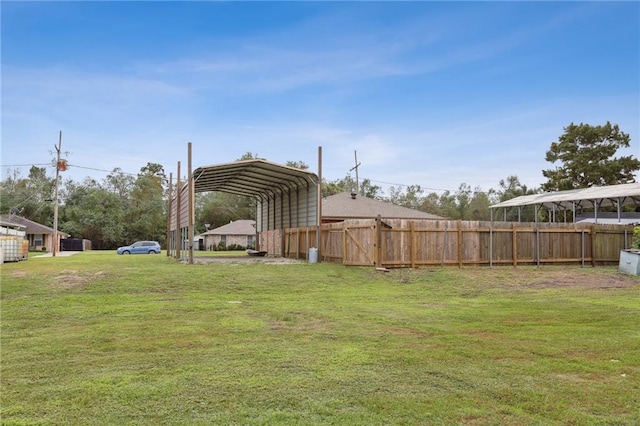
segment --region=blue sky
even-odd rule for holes
[[[274,162],[303,161],[317,172],[317,146],[323,146],[323,177],[331,181],[344,177],[354,165],[354,150],[361,164],[359,175],[383,187],[416,184],[430,190],[457,190],[461,182],[485,190],[498,188],[500,180],[516,174],[528,187],[536,187],[545,181],[541,171],[554,166],[544,160],[546,151],[569,123],[603,124],[609,119],[632,137],[631,148],[618,154],[640,156],[640,2],[60,2],[2,2],[2,176],[6,177],[6,165],[49,164],[60,129],[70,168],[62,177],[80,181],[87,175],[100,181],[115,167],[134,174],[148,162],[160,163],[175,176],[177,160],[186,171],[188,141],[193,143],[193,167],[234,161],[248,151]],[[23,177],[30,167],[20,166]]]

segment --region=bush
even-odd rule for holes
[[[633,247],[633,248],[640,249],[640,226],[635,226],[634,228]]]
[[[233,243],[228,245],[224,242],[221,241],[216,245],[209,246],[215,251],[235,251],[244,250],[247,248],[243,246],[238,244]]]

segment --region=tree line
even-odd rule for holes
[[[485,191],[462,182],[456,191],[428,192],[419,185],[393,186],[386,192],[366,178],[357,183],[350,175],[333,181],[324,180],[322,187],[324,197],[356,188],[361,195],[452,219],[473,220],[488,220],[490,216],[490,205],[523,195],[534,194],[543,191],[553,191],[634,182],[634,173],[640,170],[640,161],[632,156],[616,156],[617,151],[630,145],[629,135],[621,131],[618,126],[608,122],[604,125],[572,124],[564,128],[564,132],[550,147],[544,158],[555,166],[541,173],[548,179],[540,188],[529,188],[514,174],[498,182],[498,187]],[[74,237],[90,239],[94,249],[110,249],[142,239],[156,240],[165,245],[168,184],[163,165],[148,162],[137,175],[127,174],[117,167],[101,181],[88,177],[81,182],[65,179],[59,187],[59,212],[58,229]],[[32,166],[27,177],[21,177],[18,170],[8,170],[7,176],[0,184],[0,212],[17,214],[44,225],[53,226],[53,196],[56,179],[48,176],[46,167]],[[239,219],[255,219],[256,201],[252,198],[220,192],[196,193],[196,232],[200,233]],[[285,165],[301,169],[308,169],[308,165],[301,161],[289,161]],[[259,154],[248,152],[237,160],[259,159]],[[533,220],[533,212],[526,212],[523,221]]]

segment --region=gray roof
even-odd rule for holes
[[[24,226],[26,227],[25,234],[45,234],[49,235],[54,233],[54,229],[50,227],[35,222],[23,217],[11,214],[2,214],[0,218],[3,222],[7,222]],[[70,235],[65,233],[58,230],[58,234],[65,237]]]
[[[17,229],[24,230],[26,229],[26,226],[24,225],[19,224],[11,222],[6,221],[2,219],[0,219],[0,226]]]
[[[256,235],[255,220],[237,220],[201,234],[202,236],[211,235]]]
[[[543,205],[549,207],[555,206],[560,208],[571,209],[574,203],[578,205],[583,201],[587,201],[592,205],[594,201],[598,202],[600,207],[616,205],[619,199],[620,205],[634,204],[636,205],[640,204],[640,183],[625,184],[586,188],[563,191],[549,192],[518,197],[490,206],[490,208],[495,208],[518,207],[530,205]]]
[[[414,219],[443,219],[443,217],[377,200],[360,195],[353,199],[350,193],[344,192],[324,198],[322,202],[322,220],[329,220],[365,218],[369,219],[377,217],[379,215],[383,218]]]

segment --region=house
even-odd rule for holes
[[[29,249],[31,251],[43,251],[52,252],[54,245],[53,239],[54,229],[14,214],[4,214],[0,216],[1,222],[7,222],[24,226]],[[57,248],[60,249],[60,240],[69,237],[69,234],[58,231],[58,235]]]
[[[203,244],[206,250],[212,250],[229,247],[233,245],[240,246],[244,248],[255,248],[256,229],[254,220],[237,220],[201,234],[203,240]]]
[[[382,201],[351,193],[345,192],[325,197],[322,202],[322,222],[327,223],[343,221],[346,219],[370,219],[375,218],[379,215],[384,219],[429,219],[436,220],[445,218],[436,215]]]

